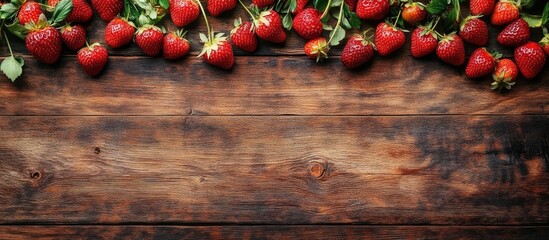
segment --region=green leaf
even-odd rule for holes
[[[15,17],[19,8],[13,4],[11,3],[7,3],[9,4],[4,4],[0,9],[0,18],[3,19],[11,19]]]
[[[455,30],[456,24],[457,26],[459,14],[457,8],[453,8],[450,12],[448,16],[444,21],[444,28],[446,31],[450,31]]]
[[[292,17],[290,12],[288,12],[283,18],[283,27],[288,30],[291,30],[292,28]]]
[[[51,17],[50,22],[52,25],[56,25],[58,23],[62,22],[71,12],[73,8],[73,4],[71,0],[61,0],[56,6]]]
[[[329,6],[334,7],[339,7],[342,3],[343,5],[343,0],[332,0],[331,5]]]
[[[432,0],[426,7],[427,11],[432,14],[436,15],[441,13],[445,11],[447,8],[450,2],[447,0]]]
[[[339,27],[336,27],[332,32],[333,35],[332,40],[330,43],[331,46],[336,46],[340,44],[340,41],[344,39],[346,34],[346,32],[343,28]]]
[[[289,5],[288,9],[290,13],[291,12],[295,11],[295,10],[297,6],[297,1],[295,0],[291,0],[289,1]]]
[[[323,30],[329,31],[333,30],[333,27],[331,25],[324,23],[321,25],[323,26]]]
[[[549,2],[545,5],[542,15],[542,25],[546,25],[549,20]]]
[[[522,7],[526,9],[530,9],[531,8],[535,5],[536,1],[537,0],[522,0],[521,3]]]
[[[19,24],[18,20],[15,21],[15,22],[9,25],[6,25],[7,29],[13,34],[21,39],[23,39],[24,40],[26,36],[28,30],[23,26]]]
[[[21,6],[23,4],[23,0],[12,0],[11,3],[17,6]]]
[[[524,13],[520,15],[522,16],[522,18],[528,23],[529,27],[534,28],[538,28],[542,26],[542,21],[543,23],[542,16],[536,15],[532,15]]]
[[[321,12],[323,12],[325,8],[326,8],[328,4],[328,0],[314,0],[313,2],[313,6],[318,10]]]
[[[20,57],[16,57],[10,56],[4,59],[0,65],[0,69],[13,83],[22,73],[22,68],[24,64],[24,59]]]
[[[356,13],[352,12],[349,17],[350,23],[353,28],[360,29],[361,27],[361,23],[362,23],[360,19],[357,15]]]
[[[169,8],[170,4],[169,5],[169,0],[159,0],[159,4],[162,8],[167,9]]]
[[[350,24],[350,23],[347,18],[343,17],[342,16],[341,24],[344,29],[350,29],[352,28]]]

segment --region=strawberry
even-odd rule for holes
[[[283,43],[286,39],[286,34],[283,29],[282,22],[280,16],[276,11],[272,10],[267,10],[260,13],[259,18],[253,21],[256,28],[256,33],[261,39],[275,43]]]
[[[316,59],[317,62],[324,59],[328,57],[328,52],[330,48],[325,37],[318,37],[307,42],[304,47],[304,51],[307,56],[312,59]]]
[[[56,7],[55,6],[62,0],[48,0],[48,6],[52,7],[52,9]]]
[[[80,25],[76,25],[72,26],[71,25],[67,25],[63,27],[60,29],[62,40],[64,44],[69,50],[76,51],[80,49],[85,46],[86,42],[86,32],[84,28]]]
[[[393,25],[389,23],[382,22],[377,25],[375,37],[375,44],[377,48],[378,54],[381,56],[385,56],[389,55],[399,49],[403,47],[406,39],[404,32]]]
[[[547,55],[549,55],[549,35],[547,34],[545,34],[544,38],[540,41],[540,45]]]
[[[494,25],[505,25],[510,23],[516,20],[520,17],[520,12],[519,8],[516,4],[516,3],[511,0],[501,0],[497,2],[491,18],[491,23]]]
[[[489,37],[489,30],[487,25],[484,21],[480,19],[480,16],[469,16],[463,20],[460,27],[459,36],[466,42],[480,46],[484,46],[488,43]]]
[[[356,8],[356,12],[359,18],[364,19],[362,20],[378,21],[382,20],[388,14],[390,9],[390,5],[389,0],[358,0]]]
[[[344,0],[345,4],[347,4],[351,12],[354,12],[356,9],[356,7],[358,0]]]
[[[427,15],[427,11],[424,4],[410,1],[404,5],[404,7],[402,10],[402,19],[409,24],[413,26],[415,26],[421,22],[425,19]]]
[[[105,36],[104,36],[106,44],[113,48],[119,48],[128,44],[132,41],[135,31],[135,27],[132,22],[130,22],[122,18],[118,17],[109,22],[109,23],[106,27],[105,32]]]
[[[512,60],[508,59],[500,59],[496,64],[495,70],[492,76],[494,81],[492,84],[492,90],[501,90],[502,88],[511,89],[512,86],[515,85],[515,81],[518,77],[519,71],[516,65]]]
[[[276,0],[252,0],[252,4],[253,4],[259,8],[262,8],[274,5],[275,1]]]
[[[109,22],[115,18],[122,10],[124,6],[123,0],[91,0],[91,2],[93,6],[98,13],[101,19],[102,19],[106,22]]]
[[[241,19],[235,19],[234,26],[236,27],[231,30],[230,38],[234,45],[243,50],[247,52],[253,52],[257,49],[258,41],[253,28],[253,23],[249,21],[244,21],[243,23]]]
[[[470,0],[469,2],[470,10],[472,15],[482,15],[487,16],[491,14],[494,8],[495,4],[495,0]]]
[[[141,48],[146,55],[153,57],[158,55],[162,51],[164,35],[160,28],[152,25],[146,25],[139,28],[136,32],[135,41],[137,45]]]
[[[356,34],[351,37],[346,44],[341,55],[341,60],[343,64],[346,68],[351,69],[358,67],[367,62],[371,60],[374,54],[374,44],[368,39],[364,35],[360,35]]]
[[[520,18],[513,22],[506,27],[499,34],[497,38],[498,43],[504,46],[510,46],[514,47],[519,46],[527,42],[530,38],[530,31],[528,23],[524,19]]]
[[[500,57],[499,53],[493,55],[486,50],[486,48],[477,48],[472,54],[466,67],[465,74],[470,78],[478,78],[486,76],[493,72],[496,64],[496,59]]]
[[[200,9],[197,3],[193,0],[170,0],[170,5],[169,9],[172,20],[175,26],[179,27],[183,27],[188,25],[194,21],[198,18],[200,13]]]
[[[457,66],[462,65],[465,61],[465,50],[463,42],[461,38],[453,33],[448,35],[443,36],[439,42],[436,51],[437,57],[443,61],[452,65]]]
[[[313,8],[307,8],[296,15],[293,21],[293,28],[299,35],[308,40],[320,37],[322,34],[323,28],[322,23],[320,18],[322,13]]]
[[[26,48],[35,58],[44,63],[49,64],[53,64],[57,62],[61,54],[62,48],[62,40],[61,35],[57,29],[49,25],[43,13],[36,25],[32,24],[33,26],[29,27],[29,32],[25,39]]]
[[[107,62],[108,58],[108,53],[106,49],[98,43],[95,43],[91,45],[83,48],[78,52],[77,58],[80,65],[86,74],[93,77],[99,74],[105,66]]]
[[[546,57],[544,51],[538,43],[534,42],[529,42],[525,44],[516,48],[514,54],[515,60],[520,71],[523,76],[527,79],[532,79],[536,77],[540,73],[544,66],[546,61]]]
[[[208,63],[214,66],[218,67],[222,69],[228,70],[232,68],[234,64],[234,55],[231,44],[227,40],[227,38],[223,36],[223,33],[219,33],[213,37],[208,38],[203,34],[201,32],[200,37],[203,43],[204,41],[204,47],[198,57],[202,56],[203,60]]]
[[[308,0],[296,0],[296,7],[293,12],[295,14],[297,14],[304,10],[308,2]]]
[[[181,58],[189,53],[190,48],[190,44],[188,40],[183,37],[187,33],[180,30],[175,32],[171,32],[165,35],[163,41],[163,57],[169,60],[173,60]]]
[[[40,15],[43,14],[42,8],[41,8],[40,4],[34,1],[31,0],[24,2],[20,9],[18,13],[18,19],[20,24],[23,25],[27,24],[32,22],[37,23],[39,20]]]
[[[238,0],[208,0],[207,5],[208,12],[214,17],[218,16],[222,13],[231,10],[235,8],[237,1]]]
[[[437,37],[433,30],[425,26],[421,26],[417,28],[412,32],[411,41],[411,52],[413,57],[422,57],[432,53],[436,50],[438,43]]]
[[[84,0],[72,0],[73,5],[73,9],[66,19],[67,22],[83,23],[88,22],[90,21],[93,15],[93,12],[91,6]]]

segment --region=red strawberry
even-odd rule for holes
[[[93,6],[98,13],[101,19],[102,19],[106,22],[109,22],[115,18],[122,10],[124,6],[123,0],[91,0],[91,2]]]
[[[42,62],[48,64],[53,64],[57,62],[61,54],[62,48],[62,42],[61,35],[58,30],[53,27],[46,24],[45,16],[39,20],[37,26],[32,27],[29,32],[25,39],[26,47],[31,54],[37,59]]]
[[[545,34],[544,38],[540,41],[540,45],[547,55],[549,55],[549,35],[547,34]]]
[[[495,70],[492,76],[494,80],[492,84],[492,89],[497,89],[499,90],[503,88],[510,89],[514,85],[519,73],[519,71],[516,65],[512,60],[508,59],[500,59],[496,64]]]
[[[438,43],[437,37],[433,30],[427,27],[421,26],[417,28],[412,32],[411,41],[411,52],[413,57],[422,57],[432,53],[437,49]]]
[[[158,55],[162,51],[164,35],[159,27],[151,25],[146,25],[139,28],[136,33],[135,40],[136,44],[141,48],[146,55],[153,57]]]
[[[207,4],[207,8],[210,14],[215,17],[219,15],[224,12],[234,9],[236,5],[237,1],[235,0],[208,0]]]
[[[358,17],[364,20],[379,21],[383,19],[388,14],[390,9],[390,5],[389,0],[358,0],[356,11]]]
[[[390,54],[403,47],[406,39],[404,32],[396,27],[389,23],[382,22],[378,24],[376,29],[375,42],[379,56],[386,56]]]
[[[296,3],[296,7],[294,11],[292,12],[295,14],[297,14],[304,10],[308,2],[308,0],[297,0]]]
[[[198,18],[200,13],[200,9],[197,3],[193,0],[170,0],[170,5],[169,9],[172,20],[175,26],[179,27],[183,27],[188,25],[194,21]]]
[[[62,0],[48,0],[48,5],[52,7],[53,8]]]
[[[37,23],[39,20],[40,15],[43,14],[42,8],[41,8],[40,4],[34,1],[26,1],[20,8],[18,15],[19,24],[24,25],[32,22]]]
[[[270,6],[274,5],[275,1],[276,0],[252,0],[252,4],[253,4],[259,8],[261,8]]]
[[[204,42],[204,46],[199,56],[202,56],[204,61],[214,66],[227,70],[232,68],[234,64],[234,55],[231,44],[227,40],[227,38],[223,36],[223,33],[220,33],[211,38],[207,38],[202,32],[200,35],[201,40]]]
[[[401,14],[402,14],[402,19],[408,23],[409,24],[413,26],[417,25],[425,19],[427,15],[427,11],[425,7],[426,6],[421,3],[415,2],[410,2],[405,4]]]
[[[341,60],[343,64],[346,68],[351,69],[358,67],[367,62],[371,60],[374,54],[374,44],[370,40],[366,39],[364,35],[360,35],[356,34],[358,35],[354,35],[349,39],[344,48],[341,56]]]
[[[315,39],[310,40],[306,43],[304,47],[304,51],[307,56],[312,59],[316,59],[317,62],[328,57],[328,52],[330,48],[325,37],[320,37]]]
[[[546,61],[546,57],[544,51],[538,43],[533,42],[529,42],[525,44],[516,48],[514,54],[515,60],[520,71],[523,76],[527,79],[532,79],[536,77],[540,73],[544,66]]]
[[[70,22],[83,23],[90,21],[93,15],[93,12],[91,6],[84,0],[72,0],[73,4],[73,9],[67,18],[66,21]]]
[[[286,39],[286,34],[283,29],[282,22],[280,16],[276,11],[272,10],[267,10],[262,12],[261,11],[259,18],[254,21],[255,26],[257,35],[262,39],[268,41],[275,43],[283,43]]]
[[[473,15],[482,15],[487,16],[491,14],[494,8],[495,4],[495,0],[470,0],[469,4],[471,13]]]
[[[171,32],[165,35],[163,41],[163,57],[169,60],[173,60],[181,58],[189,53],[190,48],[190,44],[188,40],[183,37],[187,33],[180,30],[175,32]]]
[[[513,22],[506,27],[498,36],[497,40],[501,45],[506,46],[512,46],[514,47],[519,46],[527,42],[530,38],[530,31],[529,26],[527,22],[521,18]]]
[[[344,0],[345,4],[347,4],[351,12],[354,12],[356,9],[356,7],[358,0]]]
[[[104,37],[106,44],[113,48],[118,48],[124,46],[128,44],[132,41],[135,31],[135,27],[132,22],[130,22],[122,18],[115,18],[106,26],[105,35]]]
[[[499,1],[498,1],[493,12],[491,19],[491,23],[494,25],[505,25],[510,23],[516,20],[520,17],[520,12],[519,8],[516,4],[516,3],[510,0],[501,0]]]
[[[98,43],[95,43],[87,47],[82,48],[78,53],[77,58],[80,65],[86,74],[90,76],[95,76],[99,74],[102,70],[106,64],[108,59],[108,53],[106,49]]]
[[[486,76],[492,73],[494,70],[496,62],[496,59],[501,57],[497,55],[495,56],[490,53],[484,48],[477,48],[472,54],[466,67],[465,74],[470,78],[478,78]]]
[[[232,28],[230,38],[234,45],[243,50],[247,52],[253,52],[257,49],[258,41],[253,28],[253,23],[249,21],[243,21],[240,19],[235,20],[235,28]]]
[[[445,35],[439,42],[436,51],[437,57],[443,61],[452,65],[457,66],[462,65],[465,61],[465,50],[463,42],[461,38],[457,34],[451,33],[453,34]]]
[[[299,35],[308,40],[320,37],[322,34],[323,29],[322,24],[320,17],[321,17],[322,13],[313,8],[307,8],[296,15],[293,21],[293,28]]]
[[[489,37],[489,30],[487,25],[484,21],[480,19],[480,16],[469,16],[463,20],[460,27],[459,36],[466,42],[480,46],[484,46],[488,43]]]
[[[86,42],[86,32],[84,28],[80,25],[73,25],[75,26],[66,25],[60,30],[63,43],[69,50],[76,51],[80,49],[85,46]]]

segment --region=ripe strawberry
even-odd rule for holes
[[[66,20],[67,22],[84,23],[90,21],[93,15],[93,12],[91,6],[84,0],[72,0],[73,5],[73,9],[69,15]]]
[[[253,23],[249,21],[242,22],[242,19],[238,19],[234,22],[235,26],[231,31],[230,38],[234,45],[243,50],[250,53],[256,50],[258,45],[258,41],[253,28]]]
[[[235,0],[208,0],[207,5],[208,12],[214,17],[219,15],[224,12],[234,9],[236,5],[237,1]]]
[[[63,27],[60,29],[62,40],[64,44],[69,50],[76,51],[82,48],[86,43],[86,32],[84,28],[80,25],[75,25],[73,26],[67,25]]]
[[[496,64],[495,70],[492,76],[494,81],[492,84],[492,89],[494,90],[498,89],[499,90],[503,88],[510,89],[514,85],[519,73],[519,71],[516,65],[512,60],[508,59],[500,59]]]
[[[321,17],[322,13],[313,8],[307,8],[296,15],[293,21],[293,28],[299,35],[308,40],[320,37],[322,34],[323,29],[322,24],[320,17]]]
[[[469,4],[471,13],[473,15],[482,15],[487,16],[491,14],[494,8],[495,4],[495,0],[470,0]]]
[[[139,28],[136,33],[135,40],[136,44],[141,48],[146,55],[153,57],[159,55],[162,50],[163,44],[164,35],[159,27],[151,25],[146,25]]]
[[[457,34],[451,33],[453,34],[445,35],[439,42],[436,51],[437,57],[443,61],[452,65],[457,66],[462,65],[465,61],[465,50],[463,42],[461,38]]]
[[[132,41],[135,31],[135,27],[132,22],[130,22],[122,18],[117,17],[110,22],[106,27],[105,32],[105,36],[104,36],[106,44],[113,48],[118,48],[124,46],[128,44]]]
[[[82,48],[78,53],[77,58],[80,65],[86,74],[93,77],[99,74],[102,70],[106,64],[108,59],[108,53],[106,49],[98,43],[95,43],[87,47]]]
[[[169,60],[173,60],[181,58],[189,53],[190,48],[190,44],[188,40],[183,37],[187,33],[180,30],[175,32],[171,32],[165,35],[163,41],[163,57]]]
[[[408,23],[409,24],[413,26],[417,25],[425,19],[427,15],[427,11],[425,7],[426,6],[421,3],[415,2],[410,1],[404,5],[404,7],[402,10],[402,19]]]
[[[544,38],[540,41],[540,45],[547,55],[549,55],[549,35],[547,34],[545,34]]]
[[[463,20],[460,27],[459,36],[466,42],[480,46],[484,46],[488,43],[489,35],[489,30],[487,25],[484,21],[480,19],[480,16],[469,16]]]
[[[360,35],[356,34],[351,37],[346,44],[344,48],[341,56],[341,60],[343,64],[346,68],[351,69],[358,67],[367,62],[371,60],[374,54],[374,44],[368,39],[364,35]]]
[[[43,14],[42,8],[41,8],[40,4],[34,1],[31,0],[24,2],[20,9],[18,13],[18,19],[20,24],[23,25],[27,24],[32,22],[37,23],[39,20],[40,15]]]
[[[52,9],[62,0],[48,0],[48,6],[52,7]]]
[[[93,6],[98,13],[101,19],[102,19],[106,22],[109,22],[115,18],[122,10],[124,6],[123,0],[91,0],[91,2]]]
[[[536,77],[540,73],[544,66],[546,61],[546,57],[544,51],[538,43],[533,42],[529,42],[525,44],[516,48],[514,54],[515,60],[520,71],[523,76],[527,79],[532,79]]]
[[[377,48],[378,54],[381,56],[386,56],[390,54],[403,47],[406,39],[404,32],[396,27],[389,23],[381,22],[383,23],[379,23],[376,29],[375,40],[375,44]]]
[[[388,14],[390,9],[390,5],[389,0],[358,0],[356,10],[358,17],[364,20],[375,21],[379,21],[383,19]]]
[[[493,72],[496,64],[496,59],[502,56],[497,54],[493,55],[486,50],[486,48],[477,48],[472,54],[466,67],[465,74],[470,78],[478,78],[486,76]]]
[[[317,62],[324,59],[328,57],[327,53],[328,54],[330,47],[327,42],[326,38],[322,37],[321,37],[314,39],[310,40],[306,43],[304,47],[304,51],[307,56],[312,59],[316,59]]]
[[[436,50],[438,43],[437,37],[433,30],[428,28],[429,27],[421,26],[417,28],[412,32],[411,41],[411,52],[413,57],[422,57],[432,53]]]
[[[295,14],[297,14],[304,10],[308,2],[308,0],[297,0],[296,3],[296,7],[294,11],[292,12]]]
[[[254,26],[255,24],[257,34],[261,39],[275,43],[283,43],[286,39],[286,34],[283,29],[282,22],[280,16],[276,11],[272,10],[267,10],[260,13],[259,18],[254,21]]]
[[[520,17],[520,12],[519,8],[516,4],[516,3],[511,0],[501,0],[499,1],[498,1],[493,12],[491,19],[491,23],[494,25],[505,25],[510,23],[516,20]]]
[[[275,1],[276,0],[252,0],[252,4],[253,4],[259,8],[262,8],[274,5]]]
[[[502,31],[498,36],[497,40],[501,45],[506,46],[512,46],[514,47],[519,46],[527,42],[530,38],[530,31],[529,26],[527,22],[521,18],[513,22],[506,27]]]
[[[198,57],[202,56],[204,61],[214,66],[227,70],[232,68],[234,64],[234,55],[231,44],[227,40],[227,38],[223,36],[223,33],[219,33],[212,38],[208,38],[203,34],[201,32],[200,37],[203,43],[204,41],[204,47]]]
[[[188,25],[194,21],[198,18],[200,13],[200,9],[197,3],[193,0],[170,0],[170,5],[169,9],[172,20],[175,26],[179,27],[183,27]]]
[[[357,4],[358,0],[344,0],[345,4],[347,4],[351,12],[354,12],[356,9]]]
[[[46,24],[45,16],[39,20],[37,25],[29,29],[29,32],[25,39],[26,47],[31,54],[37,59],[42,62],[46,64],[53,64],[57,62],[61,54],[62,48],[62,42],[61,35],[58,30],[53,27]]]

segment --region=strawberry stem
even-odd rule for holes
[[[213,36],[208,20],[203,6],[200,1],[201,0],[196,0],[199,6],[205,22],[208,33],[208,35],[209,41],[213,40]]]
[[[343,17],[343,11],[345,3],[342,2],[340,6],[340,12],[339,10],[338,20],[335,26],[333,31],[331,32],[330,37],[327,43],[328,46],[330,46],[330,44],[334,37],[338,27],[340,27],[341,22]]]
[[[237,1],[243,6],[243,7],[253,20],[255,20],[255,17],[248,8],[249,7],[246,7],[244,3],[240,0]]]
[[[397,18],[396,18],[394,23],[393,26],[397,26],[398,21],[400,18],[402,11],[402,9],[400,9],[398,13]]]
[[[2,31],[8,47],[10,54],[12,57],[14,56],[12,50],[9,40],[5,31]]]
[[[330,8],[331,2],[331,0],[328,0],[327,6],[326,7],[323,13],[320,18],[321,19],[323,19],[328,13]],[[341,5],[342,5],[346,4],[342,2]]]

